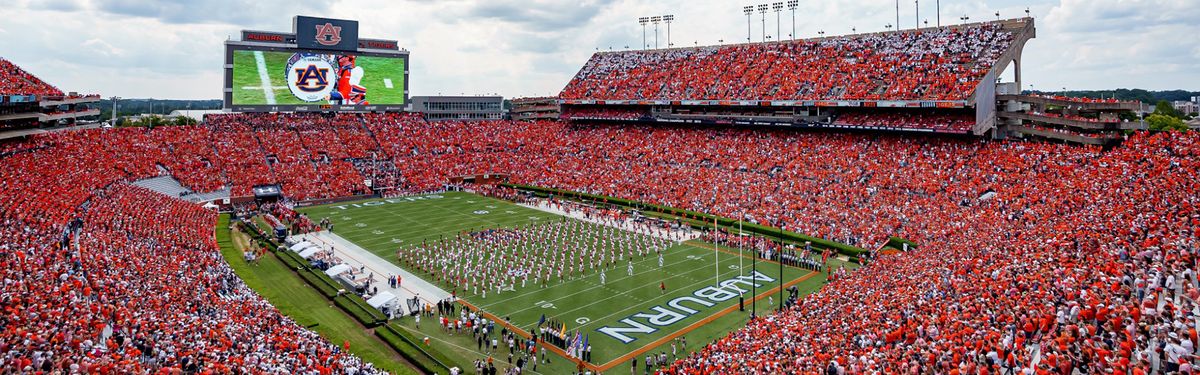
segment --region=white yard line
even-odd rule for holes
[[[262,51],[254,51],[255,59],[266,103],[271,106],[277,103],[267,70],[264,56]]]
[[[259,90],[264,88],[260,86],[259,86],[243,86],[242,89],[245,90]],[[288,87],[286,86],[272,86],[271,89],[274,90],[281,90],[288,89]]]

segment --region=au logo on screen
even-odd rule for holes
[[[333,64],[320,55],[308,53],[295,53],[288,61],[286,66],[287,82],[290,92],[297,98],[306,102],[317,102],[327,99],[334,87],[330,80],[334,71]]]
[[[340,36],[342,27],[338,26],[334,26],[329,21],[324,24],[315,26],[316,30],[316,34],[315,39],[317,43],[327,46],[335,46],[342,41]]]

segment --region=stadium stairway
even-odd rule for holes
[[[216,191],[204,193],[196,193],[180,184],[178,180],[168,175],[154,177],[135,181],[130,184],[145,188],[164,195],[194,202],[201,202],[227,198],[231,195],[228,187],[224,187]]]

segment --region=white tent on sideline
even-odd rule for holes
[[[330,268],[325,271],[326,274],[331,277],[335,277],[338,275],[351,270],[351,266],[344,264],[339,264]]]
[[[398,297],[391,293],[387,291],[383,291],[374,296],[365,302],[369,305],[374,308],[379,309],[382,307],[390,305],[392,301],[396,300]]]
[[[314,247],[310,247],[301,250],[298,254],[301,258],[305,259],[309,259],[313,257],[313,256],[321,251],[321,249]]]
[[[315,245],[310,242],[306,241],[302,241],[291,246],[290,249],[295,252],[301,252],[303,249],[311,247],[315,247]]]

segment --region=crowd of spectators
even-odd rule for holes
[[[1013,42],[1014,34],[997,23],[982,24],[770,43],[728,45],[645,51],[597,52],[559,94],[562,99],[627,100],[636,99],[665,100],[828,100],[963,100],[972,95],[976,86]]]
[[[4,282],[0,303],[0,373],[278,373],[371,374],[379,371],[287,318],[247,286],[235,275],[219,253],[213,233],[216,214],[195,204],[169,198],[138,187],[107,179],[112,176],[100,165],[74,162],[73,154],[55,154],[45,158],[64,157],[56,172],[96,189],[52,192],[30,184],[23,190],[5,192],[4,197],[22,196],[44,202],[66,194],[87,204],[69,205],[46,204],[37,206],[37,217],[24,216],[20,202],[0,201],[0,278]],[[7,157],[0,165],[8,182],[47,178],[33,169],[12,162],[26,154]]]
[[[45,82],[4,58],[0,58],[0,96],[11,95],[64,96],[63,92],[57,88]]]
[[[623,108],[601,107],[581,107],[571,106],[563,109],[561,118],[566,119],[602,119],[633,120],[648,117],[650,113],[644,108]]]
[[[1137,101],[1125,101],[1114,98],[1091,98],[1075,96],[1068,96],[1048,94],[1039,94],[1036,93],[1028,95],[1035,97],[1080,103],[1134,103]]]
[[[1100,123],[1113,123],[1120,122],[1119,118],[1112,117],[1108,118],[1099,118],[1087,117],[1073,114],[1053,112],[1029,112],[1029,114],[1039,116],[1064,119],[1068,120],[1085,122]]]
[[[493,172],[510,174],[513,182],[590,192],[737,217],[874,249],[894,234],[924,245],[915,253],[885,255],[854,275],[837,279],[818,294],[802,299],[794,309],[763,317],[669,369],[669,373],[758,372],[813,372],[829,369],[850,372],[943,372],[1061,371],[1064,367],[1095,370],[1166,369],[1191,361],[1194,334],[1195,255],[1200,224],[1197,204],[1200,137],[1190,133],[1135,134],[1116,150],[1036,143],[971,141],[907,136],[820,134],[764,130],[618,126],[575,126],[554,122],[513,123],[503,122],[471,123],[438,122],[403,133],[413,154],[397,157],[409,183],[433,187],[452,175]]]
[[[837,125],[847,126],[880,127],[898,129],[930,129],[936,132],[961,133],[968,133],[976,122],[973,113],[938,113],[922,110],[924,111],[894,112],[867,112],[849,111],[838,115],[833,123]]]
[[[869,266],[834,281],[784,311],[764,316],[668,368],[667,373],[760,372],[1001,372],[1005,371],[1058,372],[1068,368],[1124,371],[1185,368],[1194,360],[1200,284],[1196,277],[1200,213],[1195,209],[1200,192],[1200,136],[1190,133],[1136,133],[1115,149],[1022,142],[988,142],[915,135],[840,134],[738,128],[569,124],[557,121],[424,122],[411,115],[349,116],[366,122],[352,127],[364,137],[329,153],[373,152],[388,158],[397,192],[440,190],[451,176],[506,173],[512,182],[593,193],[734,217],[875,250],[893,235],[921,243],[920,250],[875,256]],[[312,149],[293,127],[291,135],[273,125],[291,120],[255,123],[238,115],[212,116],[204,126],[163,129],[99,129],[35,136],[26,146],[8,145],[0,165],[0,215],[8,243],[53,246],[81,207],[88,207],[74,241],[94,253],[124,254],[122,271],[97,272],[105,279],[90,279],[127,297],[130,277],[146,278],[160,300],[181,295],[163,282],[179,276],[178,267],[198,267],[188,277],[209,277],[202,255],[212,233],[178,228],[200,225],[182,205],[139,201],[137,192],[118,183],[159,174],[158,158],[208,161],[233,177],[240,160],[256,160],[266,167],[271,141],[297,146],[296,160],[271,164],[271,179],[309,196],[334,196],[361,188],[331,182],[362,178],[363,161],[311,161]],[[214,353],[176,350],[175,360],[210,365],[230,362],[220,353],[245,352],[209,341]],[[24,341],[28,332],[5,331],[0,352],[29,359],[37,350]],[[310,135],[344,139],[342,128],[332,125]],[[214,154],[179,144],[213,139]],[[187,263],[164,265],[154,260],[183,252]],[[224,322],[222,312],[184,311]],[[114,315],[138,323],[157,315],[130,316]],[[15,295],[7,294],[4,312],[11,315]],[[111,311],[123,311],[117,297],[108,297]],[[85,353],[69,345],[53,353]],[[166,274],[155,280],[140,269]],[[153,221],[164,216],[180,217],[179,221]],[[259,347],[278,356],[279,347]],[[8,279],[28,281],[25,272]],[[284,366],[308,362],[277,360]],[[226,291],[215,286],[198,292]],[[36,290],[61,290],[58,284]],[[54,254],[34,251],[23,256]]]

